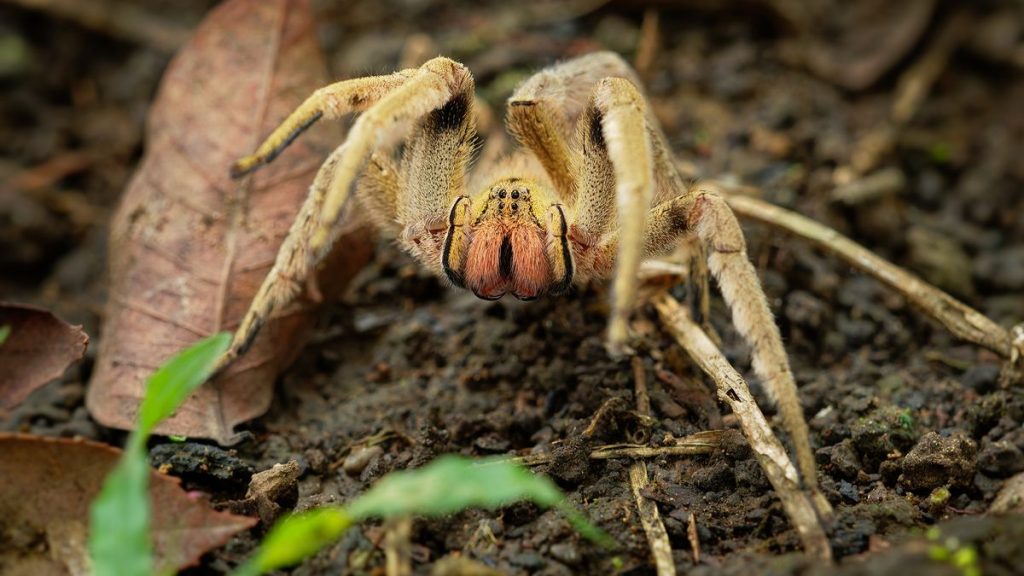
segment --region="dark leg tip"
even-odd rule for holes
[[[231,179],[239,179],[247,175],[260,166],[260,164],[248,165],[248,166],[241,161],[237,161],[230,168],[229,172]]]

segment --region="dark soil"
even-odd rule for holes
[[[154,447],[154,461],[219,502],[242,499],[250,474],[293,459],[300,464],[298,509],[346,501],[392,470],[418,466],[447,451],[473,455],[551,452],[555,458],[545,470],[622,548],[611,554],[581,539],[559,513],[519,504],[494,513],[474,511],[412,525],[416,573],[430,573],[439,558],[457,552],[511,574],[623,573],[654,573],[628,482],[629,460],[592,461],[582,456],[590,446],[647,437],[651,443],[736,423],[715,400],[710,386],[645,308],[636,315],[656,423],[647,429],[632,411],[633,377],[629,363],[610,361],[602,345],[608,299],[604,285],[526,304],[506,298],[493,304],[447,288],[391,245],[382,242],[375,260],[341,301],[326,306],[312,343],[280,381],[272,411],[248,425],[252,438],[228,451],[192,442]],[[885,120],[900,78],[950,15],[952,6],[940,6],[917,43],[866,91],[846,91],[795,64],[792,25],[757,1],[746,11],[717,10],[708,2],[660,2],[662,41],[648,79],[648,91],[676,152],[702,177],[731,179],[763,188],[766,198],[826,223],[961,298],[1006,327],[1024,321],[1024,113],[1024,76],[979,35],[957,51],[881,166],[901,170],[907,183],[899,192],[849,206],[829,201],[838,172],[848,164],[858,139]],[[922,534],[930,525],[977,547],[986,574],[1019,573],[1024,563],[1024,520],[984,514],[1005,479],[1024,469],[1024,391],[998,385],[999,356],[960,341],[875,281],[807,245],[762,226],[748,225],[748,245],[782,329],[810,425],[826,494],[838,512],[830,538],[845,573],[958,573],[950,564],[929,560]],[[124,435],[92,423],[82,401],[100,338],[108,219],[142,151],[143,120],[170,53],[48,14],[0,6],[0,296],[41,305],[85,328],[92,338],[88,360],[30,398],[0,429],[121,442]],[[409,33],[423,32],[474,71],[481,95],[496,107],[534,69],[572,55],[606,47],[633,56],[643,14],[617,2],[574,17],[516,6],[377,0],[320,7],[320,33],[335,77],[394,69]],[[659,504],[679,568],[693,574],[827,573],[802,556],[797,535],[750,451],[733,447],[709,456],[649,459],[650,497]],[[362,526],[294,571],[298,574],[383,573],[382,526]],[[766,401],[721,299],[715,299],[711,318],[728,356]],[[259,530],[207,556],[195,573],[221,573],[250,554]],[[179,28],[199,21],[209,2],[140,3]],[[987,2],[978,22],[997,16],[1013,28],[1020,52],[1021,11],[1008,2]],[[615,396],[626,401],[602,420],[594,437],[580,437],[600,406]],[[686,532],[693,514],[702,553],[696,564]]]

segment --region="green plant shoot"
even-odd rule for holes
[[[295,564],[341,536],[352,525],[369,517],[386,518],[413,516],[443,516],[471,507],[495,509],[524,499],[545,507],[556,507],[565,514],[582,535],[606,547],[614,547],[614,541],[565,501],[565,497],[549,478],[533,474],[521,466],[500,458],[477,460],[447,454],[420,469],[391,473],[346,507],[327,507],[292,516],[281,521],[271,530],[253,559],[239,570],[238,575],[251,576]]]
[[[10,335],[11,329],[9,325],[0,326],[0,346],[4,343]]]
[[[125,449],[117,465],[106,479],[98,497],[92,503],[90,513],[89,550],[93,574],[114,574],[128,576],[147,576],[153,573],[152,543],[150,537],[149,467],[145,447],[148,438],[155,426],[171,415],[190,394],[209,377],[218,358],[228,347],[231,337],[229,333],[219,333],[197,343],[169,360],[147,380],[145,396],[141,405],[136,428],[130,435]]]

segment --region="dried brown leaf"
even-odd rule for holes
[[[104,425],[127,429],[133,427],[144,381],[164,360],[202,337],[221,331],[234,331],[268,270],[322,160],[341,137],[329,125],[316,127],[299,139],[269,167],[238,183],[227,177],[230,162],[251,152],[280,121],[317,88],[326,83],[324,59],[318,46],[308,0],[231,0],[213,11],[169,66],[149,118],[147,152],[125,194],[112,224],[110,255],[110,295],[96,368],[86,401],[91,414]],[[157,432],[215,439],[224,445],[236,441],[234,426],[264,413],[271,403],[274,378],[293,360],[309,332],[312,302],[308,300],[264,328],[248,354],[217,379],[201,387]],[[331,296],[366,262],[371,249],[368,235],[354,227],[337,243],[345,252],[326,261],[319,282],[320,293]]]
[[[0,433],[0,506],[0,541],[10,544],[0,547],[0,565],[13,573],[36,574],[86,574],[88,563],[87,539],[90,503],[99,492],[104,479],[116,463],[122,451],[107,445],[88,441]],[[255,525],[256,519],[213,510],[181,488],[179,479],[153,471],[151,476],[152,532],[154,542],[157,573],[177,570],[195,564],[203,553],[223,545],[234,535]]]
[[[88,337],[79,326],[71,326],[46,310],[30,306],[0,303],[0,328],[7,326],[10,333],[0,347],[0,415],[23,401],[32,391],[62,375],[68,366],[82,358],[87,348]]]

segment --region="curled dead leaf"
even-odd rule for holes
[[[330,124],[315,127],[266,169],[237,183],[227,176],[230,162],[249,153],[294,108],[327,80],[308,0],[232,0],[213,10],[168,68],[149,118],[146,154],[123,197],[112,224],[110,248],[110,293],[96,368],[88,391],[87,406],[95,419],[106,426],[129,429],[134,423],[145,379],[169,357],[204,336],[235,329],[268,270],[322,160],[342,140]],[[314,297],[265,327],[247,355],[219,377],[201,388],[155,432],[213,439],[225,445],[236,442],[235,425],[263,414],[270,407],[274,378],[294,359],[309,333]],[[369,259],[372,237],[354,222],[321,269],[317,287],[327,297],[335,294]]]
[[[6,573],[43,574],[89,574],[87,544],[90,504],[99,491],[104,479],[117,463],[122,451],[97,442],[0,433],[0,506],[0,540],[10,545],[0,547],[0,564]],[[157,573],[176,571],[196,563],[201,555],[224,544],[234,535],[255,525],[256,519],[213,510],[181,488],[179,479],[153,471],[151,477],[152,527]]]
[[[0,346],[0,415],[23,401],[32,391],[61,376],[70,365],[84,357],[89,338],[79,326],[71,326],[45,309],[30,306],[0,303],[0,327],[8,334]]]

